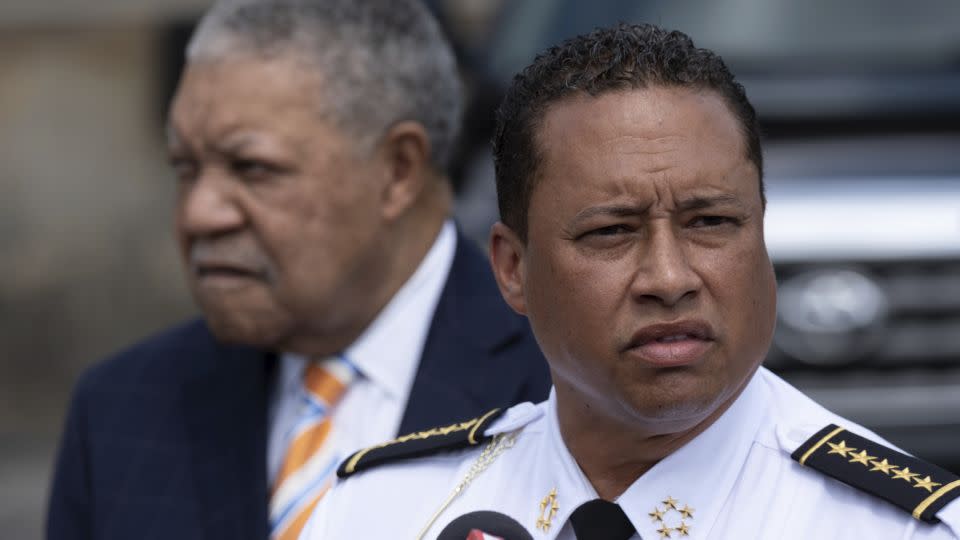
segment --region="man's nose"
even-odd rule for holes
[[[646,247],[639,256],[639,265],[632,286],[633,295],[640,302],[654,302],[669,308],[675,306],[685,299],[695,297],[703,285],[701,277],[694,267],[682,241],[675,232],[666,227],[652,232]]]
[[[229,232],[242,226],[244,222],[244,215],[229,180],[219,176],[214,172],[201,174],[193,181],[181,186],[178,207],[178,224],[181,232],[193,236],[213,236]]]

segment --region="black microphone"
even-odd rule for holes
[[[504,514],[492,511],[475,511],[463,515],[453,520],[439,534],[436,540],[466,540],[471,532],[475,530],[507,540],[533,540],[532,536],[519,522]]]

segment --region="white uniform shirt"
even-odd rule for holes
[[[332,440],[343,457],[355,450],[393,437],[397,434],[410,393],[433,315],[451,268],[456,248],[456,230],[452,221],[447,221],[417,269],[363,333],[345,352],[345,356],[357,367],[360,373],[334,410]],[[306,359],[292,354],[283,354],[269,411],[270,427],[267,452],[268,485],[272,485],[286,452],[288,432],[298,419],[298,408],[302,403],[300,392]]]
[[[762,367],[732,406],[712,426],[641,476],[617,499],[643,540],[664,538],[659,529],[669,528],[670,538],[710,539],[955,539],[960,537],[960,498],[937,513],[943,523],[931,525],[917,521],[906,512],[874,496],[855,489],[793,461],[789,454],[818,431],[833,422],[874,440],[883,441],[876,435],[824,409]],[[517,432],[515,443],[479,474],[440,516],[424,538],[435,538],[451,520],[471,511],[491,510],[507,514],[526,528],[536,540],[575,538],[568,517],[579,505],[598,496],[561,440],[556,414],[554,394],[540,405],[522,404],[514,407],[487,429],[486,434]],[[356,538],[415,538],[481,454],[477,447],[379,466],[344,480],[323,500],[300,538],[308,540]],[[543,517],[541,502],[555,489],[558,508],[547,531],[536,528],[537,520]],[[675,501],[676,509],[666,507],[667,501]]]

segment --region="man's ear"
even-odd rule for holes
[[[428,133],[420,123],[412,121],[402,121],[392,126],[382,139],[379,150],[384,161],[386,177],[382,193],[382,212],[385,220],[393,221],[406,212],[417,200],[429,181],[440,181],[434,177],[430,161],[431,149]]]
[[[492,268],[501,293],[507,304],[519,314],[526,315],[526,304],[524,284],[525,270],[525,245],[513,230],[501,222],[493,224],[490,235],[489,249]]]

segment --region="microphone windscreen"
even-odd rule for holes
[[[486,533],[477,529],[472,529],[469,534],[466,540],[505,540],[501,537],[497,537]]]
[[[436,540],[467,540],[474,531],[480,531],[489,535],[507,540],[533,540],[532,536],[519,522],[504,514],[492,511],[475,511],[463,515],[453,520],[439,534]]]

